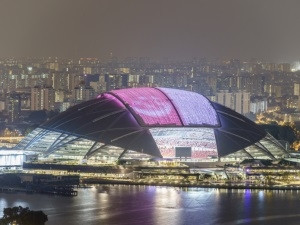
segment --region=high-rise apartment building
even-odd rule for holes
[[[300,83],[294,83],[294,95],[296,96],[300,96]]]
[[[225,91],[221,91],[216,93],[216,101],[221,104],[234,110],[239,113],[244,114],[246,114],[250,112],[250,94],[251,93],[242,91],[234,92]]]
[[[282,64],[278,64],[278,71],[285,72],[291,72],[291,65],[288,63],[280,63]]]
[[[72,93],[72,97],[76,102],[81,101],[86,101],[91,99],[95,97],[95,92],[93,88],[89,86],[81,85],[73,89]]]
[[[51,87],[40,87],[39,86],[31,88],[31,109],[32,111],[39,110],[53,110],[54,108],[55,96],[55,92],[53,88]]]
[[[8,118],[9,122],[14,123],[14,122],[18,122],[20,118],[21,110],[21,94],[17,93],[10,93],[7,98],[7,106]]]
[[[252,98],[250,104],[250,112],[255,114],[258,113],[264,112],[267,111],[268,107],[268,103],[267,98],[258,97],[256,98]]]

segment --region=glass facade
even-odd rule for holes
[[[273,137],[269,134],[267,134],[267,136],[259,141],[259,142],[253,144],[245,148],[234,153],[233,153],[221,158],[224,161],[241,161],[245,159],[269,159],[269,160],[282,158],[283,157],[287,155],[287,153],[274,137]]]
[[[39,154],[39,158],[50,158],[76,160],[81,160],[86,158],[94,162],[112,162],[117,160],[124,152],[123,159],[148,159],[153,156],[131,150],[123,148],[94,141],[82,138],[72,135],[44,129],[38,128],[32,132],[17,145],[16,149],[30,151]],[[196,161],[208,161],[218,158],[217,144],[213,128],[196,128],[180,127],[176,128],[160,127],[155,128],[150,128],[149,130],[163,158]],[[245,148],[220,158],[223,161],[241,161],[245,159],[271,159],[280,158],[287,154],[280,145],[269,133],[265,138]],[[23,159],[23,155],[8,156],[4,155],[0,157],[0,166],[4,166],[8,163],[19,162]],[[176,153],[177,149],[185,150],[190,152],[188,157],[179,157]]]
[[[45,129],[37,128],[32,132],[18,144],[16,148],[25,150],[29,152],[34,152],[38,154],[40,159],[65,159],[79,161],[83,160],[84,158],[88,159],[93,162],[114,162],[119,159],[119,158],[124,151],[124,148],[119,147],[111,145],[106,145],[102,143],[71,135]],[[128,150],[123,158],[137,158],[141,159],[150,158],[152,156],[141,153],[133,151]],[[0,163],[5,160],[7,161],[8,158],[2,157],[2,159],[0,154]],[[8,159],[13,160],[11,157]]]
[[[25,159],[26,158],[24,153],[20,151],[14,151],[8,150],[10,151],[5,150],[1,150],[0,153],[0,168],[3,167],[20,166],[24,163],[23,162]]]

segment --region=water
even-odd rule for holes
[[[29,207],[33,210],[43,210],[48,216],[48,220],[47,225],[126,225],[184,225],[198,224],[205,225],[215,224],[220,225],[243,224],[256,224],[287,225],[300,224],[300,192],[294,191],[232,190],[224,190],[197,188],[188,188],[184,189],[168,187],[130,186],[97,186],[90,189],[80,189],[78,197],[66,197],[35,194],[13,193],[0,193],[0,216],[2,216],[2,209],[6,207],[18,206]]]

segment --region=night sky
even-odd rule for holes
[[[253,57],[276,62],[292,62],[300,59],[300,0],[171,0],[46,0],[0,0],[0,57],[11,56],[27,56],[96,57],[107,59],[112,51],[114,56],[122,57],[148,56],[159,58],[187,59],[193,57],[224,58],[235,58],[248,59]]]

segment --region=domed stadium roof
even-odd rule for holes
[[[251,158],[266,158],[273,159],[287,154],[276,140],[253,122],[232,110],[221,105],[210,101],[202,95],[192,92],[167,88],[133,88],[127,89],[115,90],[101,94],[95,99],[74,106],[43,124],[26,137],[16,148],[37,151],[44,156],[59,155],[81,156],[87,158],[102,153],[108,157],[113,156],[122,157],[126,151],[132,151],[156,157],[175,158],[187,157],[193,159],[202,159],[216,157]],[[109,152],[110,148],[121,149],[119,156],[115,151]]]

